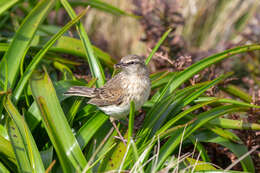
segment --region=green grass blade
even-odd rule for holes
[[[99,61],[96,57],[93,50],[92,45],[89,39],[84,27],[82,23],[81,22],[77,25],[77,29],[79,33],[80,39],[81,39],[85,49],[87,56],[87,60],[89,64],[91,73],[93,78],[97,78],[97,87],[100,87],[104,85],[105,81],[105,77],[103,69]],[[68,13],[71,18],[74,18],[76,15],[74,11],[71,7],[67,0],[61,0],[61,2],[65,9]]]
[[[239,143],[241,144],[242,142],[238,136],[233,133],[233,132],[226,129],[221,128],[215,125],[213,125],[209,123],[203,125],[207,128],[216,134],[222,137],[234,142]]]
[[[242,120],[235,120],[224,118],[216,118],[214,119],[209,122],[211,125],[215,125],[223,128],[233,129],[246,130],[256,130],[254,131],[260,130],[260,124],[254,123],[249,123],[245,122]]]
[[[65,36],[62,36],[57,42],[57,44],[49,49],[50,51],[55,52],[66,53],[70,54],[84,58],[87,58],[86,55],[85,51],[84,46],[81,40],[78,39]],[[106,65],[111,68],[113,68],[113,66],[116,62],[116,60],[109,56],[109,54],[94,46],[92,46],[94,51],[94,54]]]
[[[82,171],[87,164],[86,160],[74,135],[73,134],[71,129],[64,114],[56,94],[56,92],[50,79],[46,71],[43,73],[36,73],[38,72],[33,73],[31,80],[30,79],[31,88],[33,95],[41,112],[43,123],[57,154],[63,170],[65,172],[69,172]]]
[[[252,98],[249,94],[242,90],[238,87],[231,84],[228,85],[224,87],[221,87],[222,90],[228,93],[237,97],[246,102],[250,103],[252,102]]]
[[[215,101],[218,103],[227,103],[237,105],[249,107],[254,108],[258,108],[259,110],[260,106],[247,103],[235,100],[223,98],[217,98],[219,100]],[[217,97],[199,97],[198,99],[194,100],[195,103],[199,103],[208,101],[216,99],[216,98]]]
[[[222,137],[211,134],[213,133],[207,132],[201,133],[195,136],[198,140],[198,141],[205,142],[217,143],[223,146],[228,148],[230,150],[239,158],[243,155],[247,153],[248,151],[246,146],[241,144],[238,144],[231,142],[228,140]],[[240,161],[241,165],[242,165],[243,171],[254,173],[255,172],[255,168],[252,160],[250,156],[247,156],[246,158]]]
[[[199,128],[209,121],[222,115],[225,114],[232,112],[236,112],[244,110],[245,108],[232,105],[226,105],[228,106],[223,106],[217,107],[206,112],[201,113],[196,119],[196,121],[191,125],[186,128],[188,129],[182,128],[178,129],[163,146],[161,149],[160,155],[159,156],[157,170],[161,167],[167,158],[177,147],[181,143],[182,139],[184,140],[197,130]],[[182,138],[182,136],[184,132],[184,136]]]
[[[197,104],[191,107],[190,108],[183,111],[179,114],[177,115],[166,123],[166,124],[157,131],[157,135],[158,134],[162,133],[168,129],[172,126],[175,124],[173,123],[175,123],[186,115],[206,105],[213,103],[217,101],[217,99],[216,99],[214,100],[213,100],[199,104]]]
[[[16,87],[14,93],[14,99],[16,102],[18,101],[21,94],[28,81],[34,70],[37,66],[45,54],[48,50],[56,41],[59,38],[73,25],[80,20],[80,18],[84,15],[86,11],[83,11],[81,14],[72,20],[67,24],[56,34],[46,43],[43,47],[35,56],[26,69],[26,70],[19,81],[19,82]]]
[[[0,172],[3,173],[9,173],[10,172],[4,165],[0,160]]]
[[[85,147],[92,138],[93,136],[100,127],[108,120],[108,116],[101,112],[99,112],[93,116],[88,122],[83,125],[77,133],[77,139],[79,144],[82,149],[86,148]]]
[[[89,0],[85,2],[81,1],[72,1],[70,2],[72,6],[88,6],[88,5],[94,8],[110,13],[117,16],[126,16],[139,17],[132,14],[130,14],[116,7],[102,1],[98,0]]]
[[[5,163],[5,164],[8,168],[14,172],[17,172],[17,163],[16,159],[12,146],[11,142],[1,136],[0,137],[0,157],[2,162]]]
[[[25,56],[29,48],[31,42],[33,38],[38,27],[47,15],[49,11],[53,5],[55,1],[53,0],[43,0],[39,2],[23,21],[21,25],[15,35],[8,49],[0,63],[0,76],[2,80],[7,79],[9,87],[11,88],[14,86],[17,74],[18,74],[20,63]],[[4,60],[6,59],[7,61],[8,74],[9,75],[4,78],[5,74],[5,69],[6,71]]]
[[[18,163],[18,167],[21,172],[23,171],[44,172],[45,172],[44,166],[42,162],[41,157],[35,142],[31,133],[23,117],[21,116],[16,108],[11,101],[9,95],[4,101],[4,106],[9,116],[13,119],[9,121],[8,131],[13,147],[16,157]]]
[[[167,30],[160,39],[152,50],[152,51],[147,58],[145,62],[146,65],[149,64],[149,63],[151,59],[155,53],[159,48],[160,46],[167,37],[172,30],[172,28],[171,28]]]
[[[189,104],[191,102],[198,97],[208,89],[213,86],[220,82],[226,78],[227,78],[233,73],[229,73],[225,75],[222,75],[219,77],[215,79],[207,85],[205,85],[198,90],[187,97],[183,100],[183,105],[185,106]]]
[[[133,101],[131,101],[130,106],[129,120],[128,131],[128,145],[131,139],[132,138],[133,138],[134,121],[135,109],[135,105]]]
[[[242,53],[256,50],[260,50],[260,45],[245,45],[247,46],[243,46],[230,49],[214,55],[208,57],[203,59],[200,61],[192,65],[183,71],[179,73],[173,78],[169,81],[170,86],[169,88],[169,92],[172,92],[187,80],[197,73],[205,68],[222,60],[229,57]]]
[[[1,15],[1,14],[7,10],[11,7],[16,3],[19,1],[17,0],[7,0],[9,1],[4,0],[0,0],[0,17]]]

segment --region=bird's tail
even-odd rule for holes
[[[89,88],[81,86],[75,86],[70,88],[69,88],[67,92],[64,93],[64,95],[75,96],[80,96],[87,97],[91,98],[96,96],[97,92],[97,89],[95,88]]]

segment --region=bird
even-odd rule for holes
[[[111,122],[114,122],[114,120],[122,119],[126,119],[126,118],[130,111],[130,102],[133,101],[135,105],[135,111],[139,110],[142,106],[148,99],[150,94],[151,88],[151,84],[149,76],[149,71],[146,65],[143,57],[136,55],[128,55],[121,58],[120,62],[114,65],[114,68],[122,70],[112,78],[105,83],[104,87],[98,88],[90,88],[82,86],[74,86],[69,89],[63,94],[73,96],[81,96],[89,98],[88,104],[96,105],[101,111],[110,116]]]

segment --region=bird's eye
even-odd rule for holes
[[[126,63],[129,65],[134,64],[136,63],[133,61],[131,62]]]

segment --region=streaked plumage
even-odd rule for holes
[[[150,93],[150,83],[149,72],[144,62],[144,59],[136,55],[128,55],[121,59],[120,63],[119,63],[114,66],[123,70],[111,79],[101,88],[90,88],[79,86],[72,87],[64,94],[69,95],[83,96],[91,98],[88,103],[92,104],[97,106],[108,115],[116,119],[124,118],[129,112],[130,108],[130,101],[133,100],[135,104],[135,109],[139,110],[144,103],[148,98]]]

